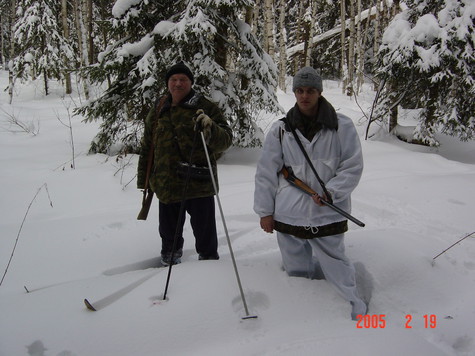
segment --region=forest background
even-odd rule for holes
[[[91,144],[91,151],[111,154],[135,152],[139,149],[144,115],[166,89],[163,77],[168,66],[183,60],[195,73],[195,87],[217,102],[234,127],[234,145],[242,147],[261,146],[263,133],[256,123],[260,116],[269,113],[280,115],[283,111],[276,98],[276,90],[286,90],[286,82],[301,66],[311,66],[319,70],[324,79],[341,80],[343,92],[357,100],[363,82],[372,82],[376,93],[373,106],[361,109],[367,123],[366,139],[382,130],[414,143],[438,146],[434,133],[443,132],[467,141],[474,138],[475,128],[473,95],[475,91],[474,23],[475,3],[468,0],[406,0],[356,0],[348,1],[306,0],[299,1],[269,0],[198,0],[176,1],[122,0],[7,0],[0,3],[1,35],[0,65],[9,71],[9,91],[10,103],[15,99],[15,83],[29,81],[41,82],[44,95],[48,95],[50,80],[60,80],[67,96],[74,90],[81,93],[81,99],[72,112],[87,121],[100,120],[100,130]],[[397,125],[402,109],[417,110],[418,125],[408,130]],[[10,113],[13,123],[17,119]]]

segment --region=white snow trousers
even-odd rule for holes
[[[352,320],[359,314],[365,315],[367,311],[366,303],[359,297],[356,286],[356,275],[354,266],[345,255],[344,234],[341,234],[319,238],[309,239],[303,239],[297,238],[292,235],[277,232],[277,238],[282,257],[283,265],[285,270],[289,276],[305,277],[312,279],[325,279],[336,287],[338,291],[343,298],[351,303],[352,307]]]

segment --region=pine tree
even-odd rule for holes
[[[62,35],[60,19],[60,2],[49,0],[19,0],[17,4],[17,20],[14,27],[14,33],[15,47],[17,55],[13,62],[12,72],[16,78],[24,79],[28,78],[35,79],[39,76],[43,77],[45,94],[48,95],[49,91],[48,82],[49,78],[62,79],[62,73],[73,65],[75,57],[73,49],[67,40]]]
[[[376,108],[381,118],[389,116],[390,112],[399,104],[407,108],[420,108],[419,121],[414,134],[414,139],[422,143],[434,146],[439,145],[434,134],[441,131],[458,137],[462,140],[475,139],[475,103],[472,99],[475,92],[475,57],[474,53],[475,35],[474,27],[475,9],[471,1],[442,0],[434,1],[412,0],[406,2],[407,9],[395,17],[384,33],[383,40],[380,50],[381,64],[377,75],[388,83],[385,96],[395,98],[391,101],[385,100]]]
[[[136,151],[139,144],[144,115],[166,89],[165,76],[167,68],[179,61],[184,61],[195,74],[195,88],[216,102],[233,125],[235,134],[234,143],[240,146],[255,146],[261,143],[260,133],[253,119],[262,110],[275,113],[281,110],[274,92],[277,82],[276,66],[251,33],[251,28],[237,15],[251,2],[243,0],[197,0],[172,2],[139,0],[127,3],[130,7],[123,6],[124,2],[117,2],[113,8],[113,28],[118,40],[110,45],[99,57],[99,63],[90,69],[91,78],[97,82],[103,82],[108,75],[113,78],[111,85],[102,95],[77,111],[89,120],[102,119],[101,130],[91,148],[94,152],[109,152],[116,143],[120,143],[120,149]]]

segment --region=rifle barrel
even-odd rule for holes
[[[325,205],[331,208],[343,216],[347,218],[356,224],[361,227],[363,227],[366,225],[365,224],[356,218],[339,208],[334,205],[333,204],[322,199],[321,198],[321,202]]]

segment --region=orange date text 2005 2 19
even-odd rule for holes
[[[356,321],[356,328],[363,329],[374,329],[378,328],[383,329],[387,326],[386,314],[375,314],[371,315],[367,315],[358,315]],[[423,317],[424,324],[424,328],[437,328],[437,316],[433,314],[424,314]],[[404,325],[406,329],[412,329],[412,323],[414,319],[410,313],[405,316],[405,323]]]

